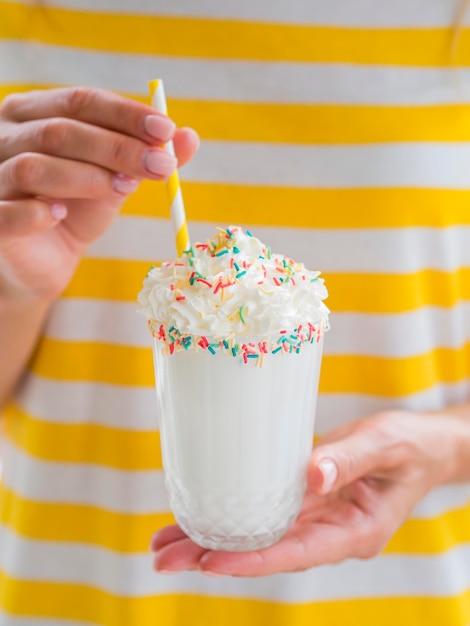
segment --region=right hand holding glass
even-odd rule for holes
[[[461,411],[424,414],[401,411],[389,411],[349,423],[332,431],[313,451],[309,469],[309,486],[306,492],[302,511],[294,524],[277,543],[262,550],[247,552],[212,551],[195,545],[176,524],[162,529],[152,538],[151,549],[154,553],[155,571],[168,573],[186,570],[196,570],[211,575],[247,576],[253,577],[305,570],[319,565],[337,563],[350,558],[367,559],[378,555],[420,500],[434,487],[448,483],[468,480],[470,476],[469,444],[470,440],[470,407],[466,406]]]

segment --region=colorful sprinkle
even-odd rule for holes
[[[212,284],[208,281],[203,278],[199,277],[196,280],[196,282],[200,282],[206,285],[210,288],[212,288]]]
[[[234,357],[241,357],[246,364],[249,359],[256,359],[258,368],[262,366],[264,356],[268,354],[299,354],[304,345],[321,341],[324,333],[328,328],[328,321],[324,320],[315,325],[308,323],[309,333],[301,333],[303,324],[292,330],[282,329],[278,335],[257,343],[252,342],[240,344],[234,343],[234,339],[222,340],[217,343],[211,343],[206,336],[183,335],[174,325],[166,329],[163,325],[149,324],[152,335],[165,344],[164,353],[171,354],[181,350],[187,350],[195,346],[207,351],[213,355],[224,354]]]

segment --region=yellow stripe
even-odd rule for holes
[[[137,302],[137,295],[141,289],[143,281],[153,261],[143,261],[88,259],[84,258],[78,267],[71,282],[63,294],[67,297],[105,298],[109,299]],[[140,322],[145,323],[144,317],[140,317]],[[139,323],[139,317],[136,313],[136,323]],[[118,275],[119,280],[115,280]]]
[[[125,553],[146,551],[153,533],[164,526],[175,522],[171,513],[154,513],[136,514],[116,512],[97,507],[78,504],[37,502],[23,497],[4,487],[0,491],[0,521],[22,535],[35,539],[47,541],[64,541],[97,545]],[[449,512],[431,520],[408,520],[391,540],[384,551],[389,554],[406,554],[410,555],[429,554],[440,554],[470,541],[470,507]]]
[[[81,11],[49,7],[45,10],[38,6],[33,14],[24,6],[9,2],[0,4],[2,19],[0,26],[0,38],[25,38],[24,28],[30,20],[32,36],[47,43],[93,49],[192,58],[280,60],[307,62],[341,62],[392,65],[445,66],[451,63],[452,28],[413,28],[389,29],[322,27],[195,18],[103,13]],[[453,63],[467,66],[470,59],[470,29],[463,29]]]
[[[470,501],[466,507],[450,511],[431,520],[417,519],[410,519],[402,526],[392,538],[385,549],[385,553],[396,554],[416,553],[429,554],[447,551],[457,544],[470,543]]]
[[[185,221],[178,231],[176,235],[176,246],[178,257],[180,257],[183,253],[189,246],[189,236],[188,231],[187,224]]]
[[[157,431],[145,432],[118,430],[90,424],[78,425],[45,422],[32,417],[15,407],[11,406],[5,411],[5,434],[21,449],[34,456],[46,461],[106,465],[122,470],[149,470],[162,468],[159,435]],[[388,553],[437,553],[446,551],[458,543],[470,542],[470,505],[446,513],[431,520],[415,519],[408,520],[397,532],[384,550]],[[94,537],[93,543],[99,543],[98,538]],[[447,531],[452,528],[452,537]],[[78,541],[78,537],[69,540]]]
[[[378,228],[420,226],[443,227],[458,224],[470,224],[470,191],[462,190],[382,188],[364,189],[304,189],[206,183],[182,181],[188,220],[213,222],[220,225],[237,224],[287,226],[306,228]],[[122,214],[168,218],[166,191],[163,184],[145,180],[137,192],[129,197],[122,210]]]
[[[225,141],[245,141],[308,144],[365,144],[389,142],[437,141],[468,141],[470,137],[470,118],[468,105],[412,106],[305,105],[232,103],[203,101],[171,100],[170,105],[171,116],[177,124],[196,128],[202,139]],[[282,119],[289,119],[289,124],[278,123]]]
[[[92,506],[38,502],[21,497],[3,487],[0,491],[0,522],[11,527],[18,533],[33,539],[62,542],[66,541],[98,545],[113,550],[124,553],[147,552],[153,533],[165,526],[174,523],[174,517],[169,513],[149,513],[138,515],[119,513]]]
[[[426,306],[452,307],[461,300],[470,300],[470,268],[464,268],[451,272],[443,272],[435,270],[426,270],[410,274],[351,274],[323,273],[329,292],[328,305],[333,312],[398,313],[410,311]],[[102,298],[135,302],[151,262],[107,260],[103,259],[84,259],[78,268],[70,284],[64,293],[65,297],[84,298]],[[136,323],[146,323],[141,319],[136,313]],[[120,277],[119,281],[115,279],[116,275]]]
[[[104,465],[122,470],[160,470],[162,466],[160,439],[157,429],[157,418],[155,418],[155,431],[141,431],[120,429],[94,424],[68,424],[43,421],[11,404],[4,411],[4,425],[5,433],[17,446],[35,457],[50,461]],[[128,420],[132,420],[131,414]]]
[[[413,357],[392,359],[354,355],[326,355],[323,360],[320,385],[321,391],[331,393],[360,393],[396,397],[419,392],[441,383],[453,383],[462,381],[470,376],[470,342],[459,349],[440,348]],[[150,386],[154,384],[151,349],[146,349],[95,343],[64,342],[43,338],[32,367],[36,374],[57,380],[91,381],[123,385]]]
[[[470,622],[470,590],[451,597],[396,597],[330,601],[292,604],[262,600],[212,597],[208,594],[199,596],[189,593],[146,596],[137,598],[119,597],[103,590],[84,585],[53,582],[39,582],[16,579],[0,572],[0,589],[3,593],[5,609],[15,615],[80,620],[113,626],[145,625],[154,623],[158,617],[158,626],[172,626],[176,625],[207,626],[209,615],[211,624],[229,626],[257,626],[264,623],[272,626],[326,624],[333,626],[353,625],[368,626],[394,626],[401,624],[408,626],[462,626]]]
[[[39,349],[32,366],[34,372],[48,378],[60,380],[91,381],[115,384],[143,386],[152,387],[155,383],[151,348],[126,347],[117,345],[79,342],[63,342],[50,339],[42,339]]]
[[[167,190],[169,202],[169,206],[171,207],[177,194],[180,187],[180,183],[178,173],[176,169],[175,171],[168,179],[166,184],[167,186]]]
[[[399,313],[413,310],[426,306],[452,307],[460,301],[470,299],[470,268],[462,268],[448,273],[435,270],[424,270],[416,273],[396,275],[392,274],[341,274],[325,273],[324,277],[329,291],[328,305],[332,311],[338,311],[376,313]]]
[[[180,126],[190,126],[196,129],[202,139],[222,141],[251,141],[273,143],[332,145],[363,144],[390,142],[438,141],[461,142],[470,140],[470,118],[468,105],[386,106],[337,105],[333,104],[320,105],[218,102],[212,101],[169,99],[169,105],[172,119]],[[0,86],[0,99],[11,92],[23,92],[33,89],[47,89],[58,85],[34,84]],[[178,172],[168,179],[171,203],[178,188]],[[146,104],[148,99],[137,94],[122,94]],[[288,118],[290,124],[279,124],[279,119]]]
[[[153,98],[157,90],[160,83],[160,80],[156,79],[157,80],[149,80],[148,84],[150,99],[154,99]]]
[[[455,383],[468,379],[470,375],[470,342],[458,350],[442,348],[418,356],[399,359],[389,359],[360,356],[346,356],[328,355],[323,358],[321,371],[320,388],[321,392],[336,393],[361,393],[389,397],[397,397],[420,392],[442,383]]]

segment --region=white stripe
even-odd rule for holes
[[[254,225],[249,227],[254,235],[270,247],[273,252],[285,254],[313,269],[324,272],[409,273],[427,269],[433,269],[449,272],[461,267],[470,267],[470,226],[385,228],[344,229],[300,228],[272,227]],[[119,216],[104,235],[91,246],[87,253],[89,258],[122,259],[144,261],[150,264],[160,260],[174,259],[176,255],[173,230],[169,221],[165,219],[124,216]],[[192,222],[189,225],[192,242],[205,241],[215,232],[217,224]]]
[[[128,471],[96,465],[46,461],[35,458],[18,448],[11,442],[4,442],[2,449],[3,472],[2,481],[6,487],[25,499],[47,503],[65,504],[89,506],[125,514],[153,514],[169,512],[169,504],[165,489],[163,471]],[[410,516],[414,519],[430,519],[444,514],[449,511],[470,506],[470,483],[458,485],[447,485],[434,489],[416,506]]]
[[[55,581],[94,587],[125,597],[137,597],[155,594],[178,593],[202,594],[217,597],[239,597],[293,603],[327,600],[401,596],[405,597],[422,596],[443,597],[463,593],[470,584],[470,546],[464,545],[439,556],[412,556],[384,555],[370,561],[353,560],[334,566],[317,567],[298,574],[282,574],[266,577],[249,579],[226,577],[215,580],[198,573],[185,572],[174,576],[156,575],[151,568],[151,554],[122,555],[102,548],[81,544],[44,542],[21,538],[4,526],[0,529],[0,567],[8,576],[33,581]]]
[[[69,85],[80,84],[120,91],[147,97],[147,81],[157,73],[164,78],[167,97],[190,100],[261,103],[310,104],[333,104],[406,105],[464,103],[470,102],[470,69],[444,68],[383,67],[349,64],[322,63],[267,62],[176,58],[134,54],[109,53],[33,43],[2,41],[0,45],[0,82],[20,85],[25,82],[50,85],[65,84]]]
[[[79,621],[63,618],[56,619],[49,617],[45,619],[41,618],[16,616],[0,610],[0,626],[96,626],[96,622]],[[30,612],[26,606],[23,606],[26,614]]]
[[[373,26],[394,27],[430,27],[447,26],[453,23],[459,4],[458,0],[435,1],[425,0],[395,0],[390,4],[378,3],[374,0],[357,0],[353,3],[349,0],[337,0],[333,3],[329,0],[291,0],[287,3],[268,0],[259,0],[255,2],[235,0],[181,0],[169,4],[166,0],[133,0],[131,5],[128,0],[54,0],[47,4],[73,9],[95,11],[108,11],[114,13],[126,13],[156,15],[181,16],[232,19],[299,24],[312,24],[369,27]]]
[[[418,393],[396,398],[391,398],[353,393],[335,394],[324,393],[319,395],[317,407],[315,432],[319,435],[327,433],[338,427],[355,419],[363,418],[385,410],[391,410],[395,409],[422,412],[443,410],[449,406],[467,403],[470,396],[470,380],[457,383],[437,385]]]
[[[181,180],[201,182],[294,187],[340,188],[369,188],[392,187],[470,189],[470,143],[414,143],[379,144],[359,146],[313,146],[211,141],[202,142],[196,158],[190,161],[181,171]]]
[[[470,340],[470,303],[462,302],[452,308],[427,307],[407,313],[387,314],[369,314],[331,313],[332,331],[326,336],[324,353],[330,355],[355,354],[388,358],[404,358],[426,353],[437,348],[457,349]],[[143,315],[136,313],[136,304],[101,300],[63,298],[55,304],[44,335],[54,340],[95,342],[138,347],[150,347],[151,339]]]
[[[449,511],[466,507],[470,510],[470,482],[464,484],[443,486],[435,489],[431,492],[415,507],[410,516],[413,519],[427,519],[436,517]]]
[[[7,487],[23,498],[41,502],[79,505],[96,507],[119,513],[130,514],[152,514],[169,512],[169,507],[165,489],[163,472],[156,470],[137,470],[129,471],[92,464],[44,461],[33,457],[19,449],[9,441],[2,448],[3,473],[2,480]]]
[[[42,420],[67,424],[91,423],[115,428],[140,431],[153,430],[158,427],[155,393],[153,388],[131,387],[121,387],[99,383],[54,381],[30,373],[17,398],[20,407],[30,415]],[[441,410],[454,404],[462,404],[468,401],[470,390],[470,382],[464,382],[438,385],[425,391],[398,398],[390,398],[360,394],[320,394],[318,402],[316,429],[317,434],[323,434],[347,422],[387,409],[399,409],[413,411],[430,411]]]
[[[186,218],[183,199],[182,194],[181,188],[179,186],[176,194],[171,205],[170,211],[172,220],[173,230],[173,239],[175,239],[177,233],[184,224],[186,222]],[[173,246],[175,246],[175,242],[173,240]],[[173,251],[173,256],[175,254]]]
[[[155,391],[153,387],[132,387],[96,383],[55,381],[30,373],[25,384],[21,388],[17,400],[24,411],[42,420],[68,424],[91,423],[114,428],[139,431],[154,430],[158,427]]]
[[[64,298],[54,304],[44,335],[52,339],[68,341],[91,341],[136,347],[151,347],[151,336],[148,330],[144,315],[138,311],[139,305],[134,303],[100,300]]]
[[[156,110],[165,115],[167,115],[167,104],[166,99],[163,82],[162,80],[158,80],[158,83],[155,89],[151,98],[151,104]]]
[[[424,354],[439,348],[459,349],[470,341],[470,303],[466,302],[449,309],[428,307],[407,313],[388,315],[333,313],[331,317],[331,331],[325,339],[324,353],[330,355],[354,354],[386,358],[406,358]]]

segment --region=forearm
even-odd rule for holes
[[[0,409],[6,402],[18,383],[24,371],[28,361],[37,343],[48,312],[51,305],[50,301],[43,301],[25,304],[14,303],[0,300]]]

